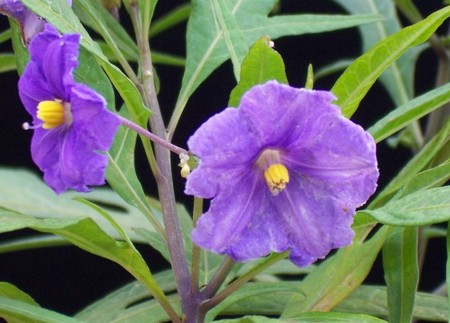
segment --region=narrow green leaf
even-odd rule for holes
[[[149,37],[153,37],[178,24],[188,19],[191,12],[191,4],[183,4],[175,8],[165,15],[159,18],[152,23],[149,32]]]
[[[286,323],[294,322],[305,323],[312,323],[314,322],[321,323],[385,323],[387,322],[378,318],[367,315],[359,314],[335,313],[316,313],[307,313],[301,314],[294,318],[286,319],[271,318],[260,316],[246,316],[242,318],[234,319],[228,319],[220,320],[221,323],[273,323],[277,322]]]
[[[44,323],[83,323],[83,321],[78,320],[53,311],[34,305],[16,300],[7,298],[3,296],[0,296],[0,317],[5,319],[9,322],[19,323],[37,323],[35,322]]]
[[[338,99],[336,104],[340,106],[345,116],[350,117],[356,110],[359,104],[370,88],[381,74],[407,50],[422,43],[427,40],[442,23],[446,19],[450,16],[450,7],[447,7],[432,14],[421,22],[405,28],[381,41],[365,54],[359,57],[339,78],[332,89],[332,91]]]
[[[354,291],[351,295],[335,308],[336,311],[355,313],[363,313],[381,317],[386,317],[388,314],[388,310],[387,291],[385,286],[367,286],[363,285]],[[414,318],[426,321],[432,321],[447,322],[448,310],[447,298],[445,297],[428,293],[418,292],[416,296],[414,311]]]
[[[138,54],[138,50],[136,45],[129,35],[125,30],[109,12],[103,7],[99,1],[78,0],[73,3],[73,9],[78,18],[86,25],[90,27],[101,35],[116,55],[123,55],[137,60]]]
[[[229,106],[237,107],[243,94],[255,85],[264,83],[269,80],[276,80],[282,83],[288,83],[285,71],[285,66],[282,57],[270,47],[270,40],[267,36],[263,36],[254,43],[248,54],[243,61],[242,66],[240,80],[237,86],[232,90],[230,95]]]
[[[401,30],[402,28],[395,5],[392,0],[333,0],[342,6],[349,12],[353,14],[358,14],[369,13],[382,15],[384,19],[375,23],[359,26],[362,38],[362,46],[363,52],[369,51],[373,46],[382,41],[387,37]],[[418,55],[421,51],[418,47],[404,53],[398,60],[394,62],[381,74],[379,79],[397,107],[405,103],[414,96],[413,85],[415,67],[414,63]]]
[[[415,297],[418,281],[418,271],[417,248],[418,235],[417,228],[413,227],[406,228],[398,227],[393,230],[382,249],[384,275],[387,286],[387,296],[390,322],[405,323],[410,323],[412,320],[415,301]]]
[[[11,29],[10,28],[5,30],[1,32],[0,33],[0,44],[5,42],[11,39],[12,33]]]
[[[284,36],[323,32],[356,26],[362,24],[371,23],[380,19],[380,16],[366,15],[353,15],[349,16],[333,15],[284,15],[267,17],[278,0],[234,0],[226,2],[230,4],[230,9],[239,27],[240,33],[244,34],[248,48],[263,35],[269,35],[273,40]],[[169,124],[169,136],[173,133],[189,98],[203,81],[218,67],[231,57],[227,49],[222,31],[217,27],[213,14],[213,1],[195,0],[192,3],[192,11],[188,22],[187,33],[187,47],[186,68],[183,76],[182,85],[173,115]]]
[[[11,284],[4,282],[0,282],[0,296],[5,297],[16,300],[33,305],[39,306],[40,305],[36,303],[32,297],[15,286]]]
[[[280,293],[290,292],[304,296],[303,291],[296,286],[297,285],[290,282],[259,282],[255,283],[248,283],[233,293],[218,305],[208,312],[205,321],[211,321],[217,316],[225,309],[235,303],[238,303],[244,299],[265,294],[269,294],[275,297]]]
[[[28,51],[24,48],[21,36],[21,32],[16,21],[12,18],[8,18],[11,28],[12,33],[11,38],[13,49],[15,56],[15,62],[19,75],[22,74],[29,59]]]
[[[367,208],[372,209],[380,206],[384,204],[400,189],[418,173],[424,169],[435,157],[444,146],[448,143],[450,130],[450,121],[439,132],[435,137],[431,140],[417,153],[399,173],[376,197]]]
[[[107,221],[96,212],[82,203],[72,200],[81,197],[103,206],[108,209],[109,213],[126,231],[133,241],[144,242],[134,231],[135,228],[145,228],[151,230],[153,229],[140,211],[125,202],[113,190],[97,188],[88,194],[73,192],[69,192],[57,195],[40,179],[36,175],[30,171],[16,168],[0,168],[0,178],[8,184],[0,186],[0,207],[6,208],[21,213],[33,216],[37,218],[73,218],[77,219],[87,217],[91,218],[100,225],[103,230],[113,237],[120,239],[120,237]]]
[[[14,54],[10,54],[9,53],[5,54],[0,54],[0,73],[2,73],[16,70],[16,59]]]
[[[374,138],[376,142],[379,142],[405,127],[412,122],[426,115],[439,108],[450,101],[450,84],[447,84],[428,92],[416,98],[397,108],[381,119],[374,125],[367,130]]]
[[[341,249],[333,256],[329,258],[322,263],[300,283],[299,288],[305,293],[306,297],[299,296],[292,297],[282,314],[282,318],[290,318],[295,317],[301,313],[309,311],[328,311],[338,304],[360,285],[369,272],[391,228],[384,226],[369,240],[365,242],[359,241],[367,234],[366,230],[356,231],[355,237],[353,243],[349,246]]]
[[[241,63],[246,54],[248,53],[248,49],[245,38],[238,25],[232,12],[228,2],[224,1],[212,1],[212,6],[215,20],[220,31],[221,32],[232,62],[235,78],[239,83],[239,79],[241,68]]]
[[[4,242],[0,243],[0,254],[25,250],[38,249],[44,248],[53,247],[65,246],[70,245],[67,241],[59,237],[52,235],[39,235],[37,236],[27,237]]]
[[[165,309],[172,312],[167,299],[163,292],[157,284],[145,261],[133,245],[123,241],[117,241],[113,239],[108,235],[90,218],[47,218],[39,219],[29,216],[0,208],[0,230],[4,232],[24,228],[30,228],[41,232],[52,233],[61,236],[80,248],[89,252],[117,263],[130,273],[146,287]]]
[[[388,203],[384,206],[380,208],[372,210],[364,210],[359,212],[367,213],[381,223],[398,226],[418,226],[444,222],[450,220],[450,185],[443,187],[433,188],[426,190],[422,190],[408,195]]]

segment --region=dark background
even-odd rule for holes
[[[12,283],[31,295],[41,306],[72,315],[98,298],[132,280],[131,276],[116,264],[92,255],[73,247],[64,247],[20,252],[0,255],[0,280]],[[294,37],[285,37],[275,41],[275,48],[284,58],[290,83],[296,87],[304,85],[308,63],[318,68],[338,59],[357,57],[361,52],[361,41],[356,28],[323,34]],[[29,148],[32,131],[22,131],[21,123],[31,120],[19,101],[17,93],[17,72],[0,74],[1,94],[4,100],[0,109],[0,166],[27,167],[39,173],[31,160]],[[176,144],[185,147],[186,140],[203,121],[226,106],[229,93],[235,84],[231,65],[228,61],[216,71],[195,93],[189,102],[174,138]],[[377,83],[364,100],[353,120],[366,128],[393,108],[393,104],[382,87]],[[441,241],[431,241],[421,289],[432,290],[445,278],[445,244]],[[165,66],[156,66],[161,82],[160,103],[167,120],[174,105],[181,82],[182,72],[180,68]],[[381,143],[377,149],[381,173],[380,182],[381,188],[400,169],[411,156],[409,151],[401,148],[394,150]],[[330,1],[316,1],[281,0],[281,13],[345,13],[342,9]],[[185,53],[184,41],[186,24],[184,23],[152,39],[152,48],[180,55]],[[416,77],[416,93],[422,93],[433,87],[436,66],[434,54],[428,49],[419,59]],[[168,266],[160,256],[145,246],[139,246],[140,250],[149,262],[153,272]],[[443,6],[440,0],[416,1],[424,16]],[[159,17],[177,6],[182,1],[160,1],[155,16]],[[330,89],[339,75],[333,75],[316,82],[315,89]],[[378,263],[367,281],[382,284],[382,273]],[[139,172],[144,175],[148,171],[142,153],[138,152],[137,161]],[[148,176],[142,176],[144,186],[149,194],[155,194],[154,184]],[[31,235],[36,233],[28,229],[19,232],[1,235],[0,241],[18,235]],[[177,187],[177,195],[189,205],[190,201],[183,196],[181,181]],[[7,18],[0,16],[0,31],[7,27]],[[10,43],[0,45],[0,53],[10,49]],[[125,14],[122,10],[122,23],[128,25]],[[0,185],[5,185],[0,177]]]

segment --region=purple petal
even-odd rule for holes
[[[245,120],[241,116],[239,110],[232,108],[228,108],[219,114],[212,117],[200,127],[192,137],[188,140],[188,146],[193,153],[200,157],[200,166],[188,177],[186,187],[186,193],[209,198],[214,196],[221,185],[227,185],[231,177],[239,176],[248,172],[249,164],[253,162],[259,152],[252,137],[247,135],[249,130]]]
[[[241,235],[251,222],[253,217],[258,213],[263,196],[261,192],[262,181],[253,172],[242,176],[239,180],[234,180],[228,183],[229,187],[225,190],[221,191],[212,201],[208,212],[202,215],[192,233],[192,240],[201,247],[220,253],[226,253],[229,248],[233,246],[241,239]]]

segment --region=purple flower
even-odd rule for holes
[[[212,198],[209,210],[201,216],[192,234],[193,241],[199,246],[221,254],[226,254],[236,261],[245,261],[265,256],[272,252],[290,251],[291,260],[298,266],[306,266],[327,255],[333,249],[351,244],[353,233],[351,226],[356,207],[361,206],[375,191],[378,174],[374,140],[359,126],[342,116],[339,108],[330,103],[336,98],[329,92],[298,89],[271,81],[263,85],[255,86],[244,95],[238,108],[227,108],[204,123],[188,141],[189,149],[200,158],[200,165],[188,176],[185,193],[205,198]]]
[[[44,179],[49,186],[59,193],[71,188],[78,191],[88,191],[90,185],[100,185],[104,183],[105,170],[108,160],[106,154],[102,153],[110,148],[117,129],[120,124],[120,119],[115,115],[107,110],[104,98],[88,86],[75,82],[73,72],[78,63],[79,43],[81,37],[77,34],[60,35],[51,25],[47,24],[43,32],[37,35],[30,44],[29,49],[31,59],[19,81],[19,91],[20,97],[26,109],[33,117],[33,126],[34,132],[31,145],[31,152],[34,161],[44,173]]]
[[[27,45],[29,44],[31,40],[35,35],[43,30],[46,23],[46,21],[41,18],[31,11],[19,0],[0,0],[0,13],[7,15],[13,18],[18,22],[21,29],[23,42]],[[72,3],[72,0],[66,0],[71,7]]]

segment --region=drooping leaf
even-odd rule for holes
[[[30,228],[42,232],[55,234],[61,236],[80,248],[98,256],[108,259],[120,265],[144,285],[160,303],[164,308],[173,313],[173,312],[165,295],[158,285],[149,269],[147,264],[140,254],[129,241],[119,241],[115,240],[108,235],[90,218],[37,218],[5,209],[0,208],[0,232],[6,232],[26,228]]]
[[[379,42],[366,53],[355,60],[355,62],[347,68],[334,85],[332,91],[338,99],[336,104],[340,106],[345,116],[350,117],[357,109],[361,101],[374,83],[383,72],[402,55],[409,49],[414,47],[426,41],[442,23],[446,19],[450,16],[450,7],[445,8],[435,12],[422,21],[411,26],[409,26]]]

